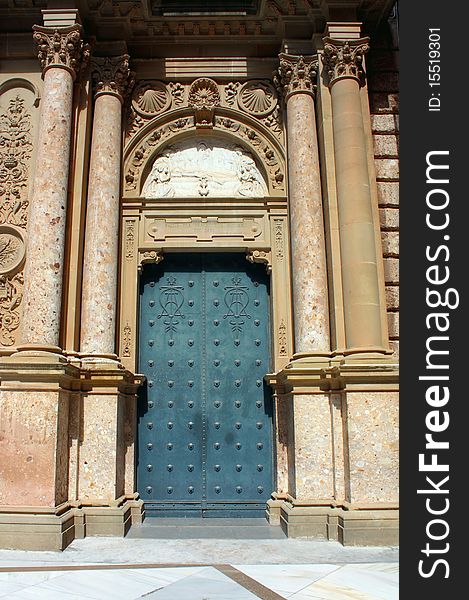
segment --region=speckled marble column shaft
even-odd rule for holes
[[[44,77],[44,88],[41,106],[34,185],[28,221],[28,250],[25,267],[22,327],[21,343],[45,346],[58,346],[59,342],[62,295],[62,289],[69,168],[73,86],[72,73],[68,69],[51,67],[46,70]]]
[[[115,352],[115,333],[116,321],[118,246],[121,145],[121,101],[116,95],[104,93],[96,97],[93,125],[87,215],[86,219],[82,306],[81,351],[88,354],[111,354]]]
[[[322,200],[314,101],[313,95],[306,93],[295,93],[287,98],[288,173],[289,177],[289,198],[293,283],[294,318],[295,326],[295,351],[303,353],[329,353],[330,347],[328,292]]]
[[[331,92],[338,204],[346,337],[347,348],[374,347],[381,347],[385,344],[383,340],[375,233],[373,220],[372,201],[367,163],[366,144],[358,79],[350,77],[337,80],[331,87]]]

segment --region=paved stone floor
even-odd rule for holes
[[[250,534],[250,539],[229,539],[229,531],[225,532],[225,539],[219,539],[212,528],[199,539],[192,539],[186,531],[178,536],[173,532],[169,535],[180,539],[162,539],[149,537],[148,527],[124,538],[89,538],[74,541],[64,552],[43,552],[0,550],[0,600],[153,600],[247,600],[252,599],[275,600],[287,599],[303,600],[398,600],[398,548],[345,548],[336,542],[300,539],[273,538],[259,539],[259,531]]]

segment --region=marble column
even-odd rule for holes
[[[317,58],[280,54],[280,64],[276,81],[284,95],[287,114],[287,139],[291,241],[295,343],[295,353],[318,354],[328,354],[330,350],[330,340],[327,271],[321,186],[314,99],[316,90]]]
[[[38,46],[38,55],[43,71],[44,84],[38,137],[34,185],[30,205],[28,232],[28,250],[25,267],[21,347],[32,345],[43,349],[58,350],[60,330],[65,245],[72,111],[73,84],[82,61],[88,57],[88,49],[83,43],[81,25],[75,25],[56,29],[35,26],[33,37]]]
[[[364,78],[363,57],[368,49],[368,38],[349,40],[339,40],[328,37],[324,39],[324,66],[327,72],[331,95],[333,130],[341,253],[346,343],[348,353],[378,350],[384,350],[387,345],[386,333],[382,329],[382,312],[384,308],[380,294],[378,272],[378,256],[368,165],[365,134],[361,104],[360,86]]]
[[[120,186],[122,126],[122,105],[128,82],[129,72],[129,55],[116,57],[94,58],[92,64],[92,77],[94,85],[95,98],[86,221],[82,303],[81,352],[85,354],[102,355],[113,355],[115,351],[115,337],[117,297],[118,248]]]

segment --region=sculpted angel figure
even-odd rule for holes
[[[143,195],[150,198],[171,197],[175,197],[175,191],[173,186],[171,183],[171,168],[169,158],[168,156],[159,156],[155,161],[150,175],[143,189]]]

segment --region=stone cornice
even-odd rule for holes
[[[364,78],[363,59],[369,48],[369,37],[351,40],[339,40],[328,37],[324,38],[324,49],[323,58],[324,66],[328,76],[328,83],[330,87],[339,80],[347,78],[351,78],[356,80],[362,85]]]
[[[113,57],[93,57],[91,64],[91,74],[94,92],[96,97],[103,94],[109,94],[117,96],[122,102],[126,95],[132,88],[132,79],[129,67],[129,55],[125,54],[124,55]]]
[[[78,24],[73,26],[56,28],[55,29],[38,26],[33,26],[33,38],[38,46],[38,58],[40,62],[43,73],[50,68],[63,68],[69,71],[74,79],[82,69],[86,67],[90,54],[90,48],[83,40],[83,28]]]
[[[281,53],[279,56],[280,64],[273,77],[274,82],[279,90],[284,96],[286,102],[293,94],[302,93],[306,93],[315,97],[318,62],[317,56],[310,56],[292,55]]]

